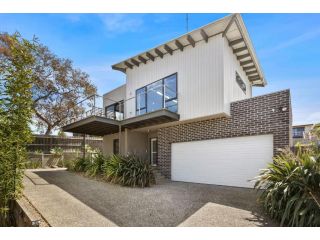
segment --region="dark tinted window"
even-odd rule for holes
[[[107,118],[112,119],[119,120],[123,120],[124,110],[123,100],[119,102],[106,107],[105,114]]]
[[[113,142],[113,153],[115,154],[119,154],[119,139],[114,139]]]
[[[242,79],[241,79],[240,75],[236,72],[236,81],[241,89],[242,89],[245,94],[246,94],[246,85]]]
[[[293,128],[293,137],[296,138],[303,138],[304,134],[304,127],[295,127],[297,128]]]

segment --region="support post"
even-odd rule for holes
[[[83,158],[85,158],[86,157],[85,152],[85,146],[86,140],[86,136],[84,133],[83,136],[82,146],[83,152]]]
[[[122,154],[121,149],[121,124],[119,124],[119,153]]]

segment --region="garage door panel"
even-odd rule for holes
[[[262,135],[260,136],[254,136],[230,138],[189,142],[175,143],[172,144],[172,180],[179,181],[214,184],[223,185],[245,187],[253,187],[254,183],[247,181],[254,178],[258,174],[260,169],[265,168],[267,163],[272,161],[273,149],[273,135]]]

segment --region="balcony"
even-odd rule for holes
[[[66,132],[80,133],[84,134],[100,136],[116,133],[126,128],[129,129],[134,129],[144,127],[152,126],[179,120],[179,115],[165,108],[161,108],[153,111],[142,114],[126,119],[124,114],[125,104],[130,101],[135,99],[131,99],[126,102],[122,101],[113,103],[115,104],[110,105],[104,109],[99,107],[96,107],[94,103],[90,108],[78,117],[73,117],[67,120],[65,125],[62,129]]]
[[[95,107],[90,110],[86,111],[85,113],[80,116],[76,118],[71,118],[62,129],[66,132],[80,133],[85,134],[99,136],[103,136],[109,134],[115,133],[119,131],[119,121],[107,118],[104,113],[103,109]]]

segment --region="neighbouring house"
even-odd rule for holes
[[[291,106],[289,89],[252,98],[252,87],[265,87],[266,81],[244,22],[239,14],[233,14],[113,65],[112,69],[125,73],[127,83],[103,95],[103,109],[93,108],[90,114],[83,118],[71,120],[63,129],[65,131],[103,136],[105,154],[119,153],[124,154],[134,154],[147,159],[166,177],[175,181],[179,181],[245,187],[253,187],[253,182],[248,181],[257,175],[260,169],[265,168],[279,149],[292,145],[291,128]]]
[[[297,143],[300,143],[302,145],[307,145],[311,143],[315,143],[319,145],[320,147],[320,141],[312,134],[311,133],[312,128],[313,130],[314,124],[304,124],[302,125],[296,125],[292,127],[292,131],[293,143],[294,147]]]

